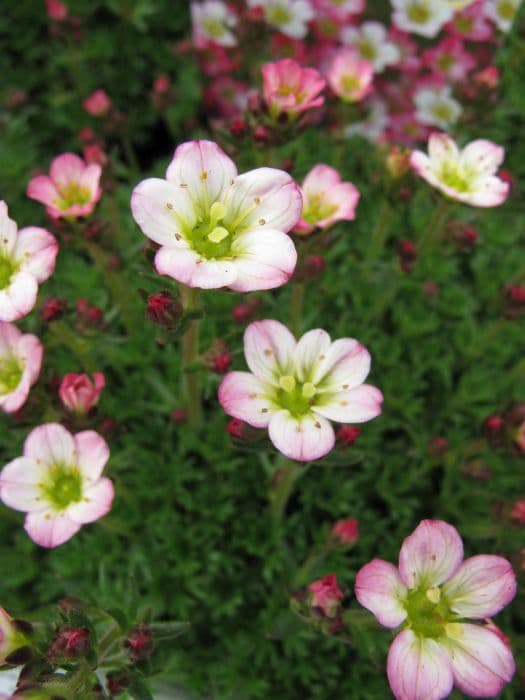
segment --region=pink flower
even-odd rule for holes
[[[72,153],[66,153],[57,157],[52,161],[49,176],[37,176],[30,181],[27,188],[27,196],[46,205],[46,212],[53,218],[73,218],[87,216],[92,212],[102,193],[99,183],[102,170],[99,164],[87,165],[80,157]]]
[[[242,420],[257,428],[268,428],[270,439],[276,448],[292,460],[309,461],[321,458],[334,447],[335,437],[330,421],[345,423],[359,423],[368,421],[380,414],[383,396],[377,388],[363,383],[369,372],[371,359],[367,350],[354,339],[344,338],[333,342],[325,331],[320,329],[310,330],[298,342],[284,325],[272,319],[251,323],[244,333],[244,353],[251,372],[231,372],[224,377],[219,388],[219,401],[228,415]]]
[[[30,433],[25,442],[23,456],[7,464],[0,474],[0,499],[10,507],[26,513],[25,528],[31,539],[41,546],[51,548],[68,541],[84,524],[93,522],[104,516],[110,510],[114,495],[113,483],[101,475],[109,456],[109,449],[102,437],[93,431],[84,431],[72,436],[62,425],[50,423],[39,426]]]
[[[10,656],[16,650],[26,645],[27,641],[17,628],[13,625],[11,616],[0,606],[0,664],[6,663],[6,658]],[[7,698],[9,696],[3,696]]]
[[[360,196],[356,187],[351,182],[342,182],[337,170],[327,165],[318,164],[308,173],[303,182],[301,189],[303,197],[303,209],[301,218],[294,228],[294,233],[310,233],[316,228],[325,229],[342,220],[350,221],[355,219],[355,210]]]
[[[268,63],[262,66],[263,88],[263,95],[271,116],[276,117],[281,114],[287,114],[291,119],[306,111],[324,104],[324,97],[319,94],[325,87],[326,83],[320,73],[315,68],[304,68],[292,59],[285,58],[274,63]]]
[[[313,0],[317,13],[324,14],[335,21],[340,22],[346,20],[350,14],[351,15],[360,14],[365,8],[365,0]]]
[[[483,0],[478,0],[462,10],[456,12],[450,23],[446,25],[446,29],[455,35],[469,41],[489,41],[492,37],[493,31],[492,27],[485,17],[484,12],[484,4]]]
[[[390,685],[397,700],[439,700],[448,696],[454,685],[465,694],[475,697],[493,697],[511,680],[515,667],[510,647],[490,626],[475,623],[495,615],[512,600],[516,591],[516,580],[510,563],[501,557],[492,555],[477,555],[463,561],[463,544],[456,529],[443,521],[423,520],[402,545],[399,557],[399,569],[384,560],[374,559],[358,572],[355,584],[355,594],[360,604],[371,611],[382,625],[391,628],[404,627],[392,643],[388,656],[387,673]]]
[[[320,608],[325,616],[331,618],[336,616],[340,601],[344,598],[344,594],[338,586],[335,574],[330,574],[316,581],[315,581],[308,586],[311,596],[311,605],[316,608]]]
[[[335,523],[331,531],[334,538],[338,540],[341,545],[353,544],[358,540],[359,534],[358,523],[357,519],[350,518],[352,519],[340,520]]]
[[[89,114],[95,117],[102,117],[107,115],[112,105],[111,99],[103,89],[97,89],[83,101],[83,107]]]
[[[59,394],[61,400],[66,409],[77,415],[82,416],[86,415],[90,410],[98,404],[102,391],[105,386],[105,379],[103,374],[96,371],[93,375],[93,383],[87,374],[81,374],[69,373],[64,376],[60,385]]]
[[[447,134],[434,132],[430,136],[428,144],[428,155],[420,151],[414,151],[410,157],[411,166],[427,182],[441,191],[450,198],[473,206],[492,207],[500,205],[506,200],[509,190],[509,185],[495,175],[504,158],[504,148],[486,140],[475,140],[460,151],[454,141]]]
[[[29,334],[22,334],[14,324],[0,322],[0,407],[7,413],[15,412],[25,403],[30,389],[36,382],[40,374],[43,352],[43,346],[36,336]]]
[[[374,66],[368,61],[357,58],[354,52],[349,49],[341,49],[334,57],[326,73],[329,85],[334,93],[346,102],[358,102],[371,92],[374,73]]]
[[[8,208],[4,201],[0,201],[0,321],[15,321],[27,315],[35,305],[39,284],[48,279],[54,270],[58,246],[56,239],[45,229],[34,227],[27,227],[17,231],[16,223],[8,217]]]
[[[463,81],[476,65],[476,62],[472,55],[465,51],[462,40],[451,36],[445,38],[437,45],[423,52],[423,64],[430,70],[440,74],[452,82],[458,82]]]
[[[133,217],[146,235],[161,246],[155,257],[155,266],[158,273],[167,275],[190,287],[211,288],[227,287],[242,292],[274,288],[286,283],[293,273],[297,256],[293,241],[285,234],[298,222],[302,207],[302,197],[298,187],[286,172],[271,168],[260,168],[238,176],[234,162],[212,141],[192,141],[179,146],[167,171],[166,180],[153,178],[142,181],[134,190],[131,201]]]
[[[46,8],[47,14],[49,18],[55,21],[63,21],[67,17],[69,9],[67,5],[63,3],[58,0],[46,0]]]

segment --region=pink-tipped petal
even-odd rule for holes
[[[304,334],[297,343],[294,355],[298,379],[303,382],[315,382],[319,376],[318,367],[324,367],[325,358],[328,356],[331,346],[331,339],[328,333],[322,329],[313,329]]]
[[[27,372],[29,382],[32,386],[36,382],[40,374],[44,348],[42,344],[38,338],[31,334],[26,334],[20,338],[17,347],[19,356],[22,357],[25,365],[25,372]]]
[[[355,582],[355,595],[361,605],[371,611],[379,622],[386,627],[393,628],[397,627],[406,619],[407,615],[404,604],[407,594],[407,589],[400,577],[397,568],[390,563],[379,559],[374,559],[359,570]]]
[[[196,217],[192,201],[187,192],[168,181],[157,178],[150,178],[141,182],[133,191],[131,199],[131,208],[133,217],[146,236],[160,245],[172,248],[188,248],[189,246],[182,233],[183,229],[191,230],[196,225]]]
[[[255,230],[274,229],[284,232],[290,231],[300,218],[302,210],[302,196],[299,188],[289,174],[284,171],[272,168],[260,168],[243,174],[237,177],[228,198],[228,213],[224,221],[226,226],[232,226],[238,221],[233,230],[238,233]]]
[[[41,499],[41,488],[37,485],[47,478],[47,469],[32,458],[21,457],[12,461],[5,466],[0,474],[0,499],[8,506],[16,510],[26,512],[43,510],[45,506]]]
[[[336,169],[324,164],[318,164],[307,174],[303,181],[302,186],[307,195],[311,194],[315,194],[321,190],[328,190],[341,183],[341,178],[339,173]]]
[[[244,334],[244,350],[247,364],[254,375],[264,381],[273,384],[278,383],[280,376],[285,376],[293,373],[293,355],[296,345],[295,339],[286,326],[276,320],[262,320],[250,324]]]
[[[495,176],[491,176],[485,178],[477,184],[475,191],[464,195],[461,200],[472,205],[482,207],[492,207],[501,205],[507,199],[510,189],[510,184]]]
[[[254,231],[244,234],[233,241],[231,252],[234,257],[237,276],[234,282],[228,286],[235,291],[245,292],[272,289],[283,285],[290,279],[295,269],[297,258],[297,253],[293,242],[289,236],[277,230],[267,229],[263,231]]]
[[[188,286],[209,289],[228,287],[235,281],[237,274],[235,263],[227,260],[210,260],[203,258],[195,251],[189,248],[172,248],[162,247],[155,256],[155,268],[160,275],[167,275]]]
[[[361,423],[369,421],[381,414],[383,398],[382,392],[374,386],[364,384],[348,391],[342,391],[332,395],[327,399],[321,396],[316,403],[312,406],[312,410],[315,414],[337,422],[346,423]]]
[[[323,386],[330,387],[339,390],[353,389],[362,384],[370,372],[371,358],[367,349],[356,340],[349,338],[343,338],[335,341],[331,346],[328,352],[319,364],[315,376],[314,383],[322,382]]]
[[[204,140],[183,143],[176,150],[172,161],[167,170],[166,179],[178,187],[187,185],[188,190],[200,202],[207,202],[209,207],[215,202],[222,199],[237,175],[237,169],[233,162],[216,143]]]
[[[19,231],[14,251],[14,255],[21,263],[21,268],[34,276],[38,282],[42,283],[50,277],[55,268],[55,263],[59,248],[58,243],[54,236],[46,230],[38,227],[26,227]]]
[[[55,465],[68,466],[76,466],[76,454],[75,443],[73,437],[62,425],[55,423],[48,423],[35,428],[28,436],[24,444],[24,456],[33,458],[37,461],[49,466]]]
[[[446,697],[451,693],[454,681],[450,660],[445,650],[435,640],[418,637],[410,630],[404,630],[396,636],[389,650],[387,665],[387,673],[389,682],[396,700],[440,700]]]
[[[445,133],[437,132],[432,132],[429,138],[428,145],[428,151],[430,159],[433,163],[439,167],[439,165],[450,159],[456,160],[459,156],[459,151],[456,144],[452,138]]]
[[[15,390],[11,391],[8,395],[4,395],[0,400],[0,406],[4,412],[9,413],[16,412],[26,401],[29,394],[30,387],[29,376],[22,376],[22,378]]]
[[[400,550],[399,561],[399,572],[404,583],[411,589],[424,585],[430,588],[438,586],[452,577],[459,567],[463,559],[463,546],[462,541],[456,529],[452,526],[442,521],[436,520],[423,520],[412,534],[405,539]]]
[[[223,379],[219,387],[218,394],[219,401],[225,412],[232,417],[237,418],[257,428],[266,428],[275,409],[270,398],[268,398],[266,388],[261,381],[248,372],[229,372]]]
[[[456,686],[467,695],[473,697],[493,697],[497,696],[505,684],[511,681],[515,671],[515,663],[509,646],[495,632],[479,625],[461,624],[462,633],[460,638],[453,640],[449,640],[450,655]]]
[[[463,617],[475,619],[482,619],[494,616],[514,598],[516,591],[516,578],[511,565],[507,560],[501,557],[492,555],[478,555],[465,560],[455,574],[443,587],[443,592],[452,610]]]
[[[83,491],[83,497],[81,502],[76,504],[70,505],[67,509],[67,517],[76,523],[84,524],[93,522],[103,517],[110,511],[114,497],[114,486],[110,479],[103,477]]]
[[[27,196],[30,198],[47,205],[51,205],[52,203],[61,199],[61,197],[52,179],[46,175],[39,175],[32,179],[28,184],[26,192]]]
[[[105,440],[97,433],[91,430],[78,432],[74,437],[74,441],[76,453],[76,465],[81,472],[82,476],[92,481],[96,481],[100,476],[109,458],[110,454],[109,448]]]
[[[461,165],[467,168],[472,168],[481,175],[493,175],[498,169],[504,160],[505,152],[504,148],[488,140],[480,139],[470,143],[461,151],[460,160]]]
[[[0,321],[15,321],[27,315],[33,308],[36,302],[38,291],[38,284],[35,278],[31,273],[20,270],[12,276],[9,287],[0,291]]]
[[[65,512],[57,513],[49,510],[47,511],[35,512],[27,514],[24,527],[30,538],[37,544],[46,548],[53,548],[62,544],[71,538],[80,529],[81,524],[72,521]]]
[[[22,333],[14,324],[5,322],[0,322],[0,355],[17,355],[18,348],[20,340],[22,337]]]
[[[77,155],[73,153],[65,153],[56,157],[52,162],[50,168],[50,178],[57,184],[59,188],[68,186],[70,182],[79,182],[86,166],[83,160]]]
[[[282,410],[273,414],[268,427],[270,439],[276,448],[286,456],[291,459],[303,462],[319,459],[329,453],[334,446],[335,436],[331,425],[325,418],[309,415],[297,417],[292,416],[288,410]]]

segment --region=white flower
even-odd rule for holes
[[[510,31],[514,19],[522,0],[485,0],[484,12],[487,17],[492,20],[501,31],[506,32]]]
[[[445,23],[452,19],[454,11],[451,5],[444,0],[391,0],[394,11],[392,17],[392,22],[399,28],[405,31],[410,32],[431,38],[436,36]]]
[[[265,21],[276,28],[282,33],[296,39],[301,39],[305,37],[308,30],[307,23],[315,17],[315,12],[310,4],[309,0],[248,0],[248,6],[251,7],[261,6],[264,10]]]
[[[436,126],[445,129],[449,127],[457,121],[463,111],[460,103],[452,97],[449,85],[444,87],[422,88],[415,94],[414,99],[416,110],[416,119],[423,124],[431,126]]]
[[[441,133],[432,133],[429,139],[427,155],[420,151],[414,151],[411,155],[410,162],[415,171],[430,184],[445,193],[448,197],[474,206],[491,207],[501,205],[508,196],[509,185],[495,175],[504,158],[504,148],[486,140],[475,140],[460,151],[455,143],[448,135]]]
[[[195,45],[199,48],[204,46],[209,41],[224,47],[231,47],[236,45],[237,41],[235,36],[231,29],[237,24],[237,18],[230,8],[223,2],[219,0],[207,0],[202,4],[194,2],[191,5],[191,14],[193,29],[193,36]]]
[[[366,120],[353,123],[345,127],[344,132],[347,137],[357,134],[374,142],[378,141],[384,133],[389,123],[388,111],[385,102],[380,99],[376,98],[370,100],[367,105],[369,111]]]
[[[401,57],[401,53],[398,47],[392,42],[388,41],[386,28],[379,22],[369,21],[371,22],[365,22],[359,27],[344,27],[341,33],[341,38],[342,42],[351,46],[357,51],[359,57],[373,64],[375,73],[380,73],[388,66],[397,63]]]

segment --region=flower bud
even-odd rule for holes
[[[64,376],[59,389],[59,396],[65,408],[77,416],[84,416],[93,408],[98,404],[102,391],[105,386],[105,379],[103,374],[99,372],[94,372],[92,382],[87,374],[83,374],[69,373]]]
[[[43,301],[40,311],[41,318],[45,321],[48,322],[59,319],[67,311],[67,300],[58,298],[48,298]]]
[[[391,147],[386,157],[386,168],[389,175],[396,180],[401,178],[404,174],[410,170],[410,150],[395,145]]]
[[[82,657],[86,655],[90,649],[91,645],[91,638],[90,631],[84,627],[79,627],[63,626],[59,628],[56,637],[49,647],[47,653],[48,658],[53,661],[59,659],[74,659]]]
[[[417,249],[415,243],[409,240],[401,240],[398,245],[398,253],[401,267],[404,272],[409,273],[412,271],[415,262],[418,256]]]
[[[313,279],[323,272],[325,265],[325,261],[323,257],[319,255],[310,255],[298,265],[293,276],[294,280],[303,281]]]
[[[233,418],[227,423],[226,430],[230,436],[239,440],[245,439],[246,429],[250,426],[239,419]]]
[[[434,456],[438,456],[443,454],[447,451],[448,447],[448,443],[447,439],[443,436],[438,436],[429,440],[427,446],[429,454]]]
[[[505,426],[505,421],[502,416],[498,415],[493,415],[486,418],[485,423],[485,428],[487,432],[492,435],[500,433],[504,430]]]
[[[525,499],[520,499],[515,501],[509,514],[510,519],[516,524],[521,525],[525,525]]]
[[[63,21],[67,18],[68,12],[68,6],[58,0],[46,0],[46,9],[49,19],[53,20],[58,22]]]
[[[176,327],[182,316],[183,312],[183,308],[181,302],[168,291],[164,291],[147,296],[146,317],[151,321],[161,326],[167,330],[172,330]]]
[[[271,132],[269,128],[264,125],[257,125],[253,131],[253,138],[257,143],[264,144],[268,143],[271,137]]]
[[[310,605],[315,609],[319,609],[323,616],[331,618],[336,617],[340,606],[340,601],[344,598],[344,594],[338,586],[335,574],[330,574],[316,581],[307,586],[310,593]]]
[[[121,671],[119,672],[112,672],[107,674],[107,690],[111,696],[117,696],[123,693],[131,686],[132,680],[130,674],[125,671]]]
[[[242,116],[238,115],[232,118],[229,123],[229,130],[231,135],[235,138],[242,138],[246,134],[247,126],[246,122]]]
[[[261,302],[259,298],[254,297],[246,302],[235,306],[232,310],[232,316],[234,321],[238,323],[246,323],[254,318],[261,305]]]
[[[336,432],[336,439],[338,443],[341,447],[351,447],[356,441],[361,433],[361,428],[356,426],[342,425]]]
[[[178,407],[173,409],[170,415],[172,421],[177,424],[182,424],[186,422],[188,417],[187,410],[182,407]]]
[[[478,239],[478,233],[473,227],[466,225],[460,225],[456,226],[452,226],[453,238],[457,245],[461,248],[465,250],[472,248],[476,243]]]
[[[133,661],[137,662],[138,661],[145,658],[150,655],[153,649],[153,641],[151,629],[145,625],[136,625],[130,632],[125,642],[125,646],[128,650]]]
[[[337,540],[340,545],[349,545],[354,544],[358,539],[359,535],[358,520],[351,518],[346,520],[340,520],[335,523],[331,529],[331,533],[334,539]]]
[[[219,374],[225,374],[228,370],[232,362],[232,358],[225,342],[221,339],[215,339],[210,347],[203,355],[203,359],[206,366],[212,372]]]

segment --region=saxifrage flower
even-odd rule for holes
[[[382,625],[391,628],[403,627],[392,643],[388,654],[387,673],[390,685],[397,700],[440,700],[448,696],[454,685],[466,694],[475,697],[493,697],[511,680],[515,667],[512,653],[501,632],[488,618],[496,614],[512,600],[516,591],[516,579],[510,563],[504,558],[493,555],[477,555],[463,561],[463,543],[456,529],[445,522],[437,520],[423,520],[412,534],[405,539],[400,551],[398,568],[383,560],[375,559],[364,566],[356,575],[355,594],[360,604],[371,611]]]
[[[103,438],[94,431],[84,431],[72,436],[61,424],[49,423],[35,428],[26,438],[23,455],[7,464],[0,474],[0,498],[7,506],[26,513],[25,528],[30,537],[39,545],[50,548],[55,547],[69,540],[84,524],[93,522],[107,514],[111,507],[114,495],[113,483],[107,477],[102,477],[102,472],[109,458],[109,449]]]
[[[238,176],[235,164],[213,141],[192,141],[179,146],[167,171],[166,180],[152,178],[142,181],[134,190],[131,202],[133,216],[145,235],[161,246],[155,257],[155,266],[158,273],[169,276],[191,287],[210,288],[228,287],[236,291],[244,292],[274,288],[286,283],[295,269],[297,254],[292,240],[286,234],[297,222],[301,215],[302,199],[298,186],[286,172],[271,168],[259,168]]]
[[[328,333],[320,329],[310,330],[297,342],[287,327],[275,320],[263,320],[249,324],[244,335],[244,348],[246,360],[251,372],[231,372],[225,376],[219,388],[219,400],[226,413],[259,428],[268,428],[270,439],[276,448],[289,458],[300,461],[320,459],[334,447],[335,437],[330,421],[345,423],[357,423],[369,421],[381,413],[382,394],[377,388],[363,383],[369,372],[371,360],[369,353],[357,340],[344,338],[332,342]]]
[[[470,205],[482,207],[493,207],[502,204],[508,196],[509,184],[495,175],[504,158],[504,148],[489,141],[482,139],[473,141],[460,151],[456,144],[446,133],[431,133],[428,144],[428,155],[420,151],[413,151],[410,161],[414,170],[429,183],[451,198]]]
[[[48,279],[54,270],[56,256],[58,252],[58,244],[53,235],[44,229],[36,227],[26,227],[18,231],[16,223],[8,217],[8,209],[5,201],[0,201],[0,321],[15,321],[27,315],[34,307],[38,291],[38,284]]]
[[[39,376],[40,372],[43,354],[43,346],[37,337],[31,334],[24,334],[13,324],[0,322],[0,408],[7,413],[15,412],[24,404],[28,396],[31,386],[35,384]]]

